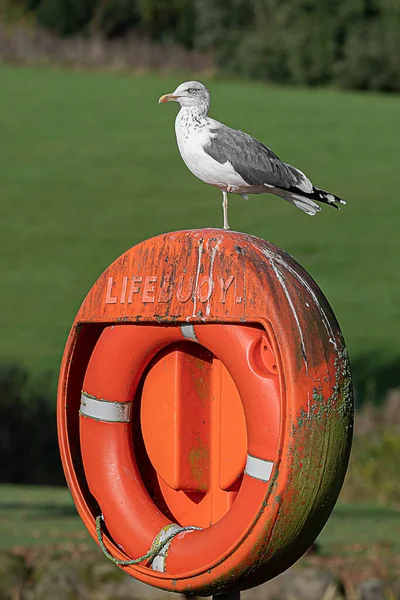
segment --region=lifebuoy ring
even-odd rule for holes
[[[248,439],[247,460],[242,483],[232,507],[217,523],[201,530],[182,530],[152,563],[144,566],[176,576],[205,572],[231,554],[248,534],[262,513],[277,460],[280,443],[282,414],[280,382],[279,375],[261,360],[265,333],[261,328],[244,325],[211,324],[197,325],[186,324],[179,326],[148,326],[120,325],[105,327],[90,358],[83,385],[80,413],[80,437],[82,458],[89,489],[99,503],[109,535],[128,557],[133,558],[144,555],[163,532],[180,526],[173,523],[163,514],[150,497],[142,480],[135,458],[130,421],[137,388],[147,365],[157,353],[171,343],[186,340],[201,344],[221,360],[234,380],[243,403]]]

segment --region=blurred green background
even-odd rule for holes
[[[174,129],[176,105],[158,106],[159,95],[174,89],[183,76],[87,73],[1,66],[2,92],[0,98],[0,145],[2,226],[0,259],[3,282],[0,352],[2,360],[20,361],[37,371],[58,368],[67,331],[82,300],[101,271],[127,248],[148,237],[170,230],[222,225],[221,193],[197,180],[186,168],[176,148]],[[361,399],[372,384],[379,398],[399,381],[400,288],[398,278],[400,239],[397,230],[400,211],[397,189],[397,158],[399,154],[400,98],[329,90],[284,89],[256,83],[203,79],[212,92],[212,115],[228,124],[251,133],[272,147],[279,156],[303,170],[315,184],[345,198],[348,204],[339,212],[327,207],[313,219],[272,195],[252,196],[248,204],[235,195],[230,202],[231,227],[269,240],[287,250],[311,273],[331,302],[346,337]]]

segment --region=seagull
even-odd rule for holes
[[[347,204],[344,200],[333,194],[315,187],[302,171],[280,160],[276,154],[257,139],[242,131],[233,129],[209,117],[210,93],[202,83],[195,81],[181,83],[174,92],[160,96],[159,103],[175,101],[181,105],[175,123],[175,128],[177,143],[182,159],[193,174],[205,183],[220,188],[223,196],[223,229],[230,229],[228,221],[228,193],[240,194],[246,201],[249,194],[271,193],[291,203],[309,215],[314,215],[322,209],[315,201],[339,208],[340,204]]]

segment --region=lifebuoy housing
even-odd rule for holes
[[[152,563],[153,569],[178,575],[194,571],[206,571],[212,565],[226,557],[254,525],[263,511],[279,447],[281,412],[279,382],[276,370],[263,361],[265,334],[261,329],[247,326],[215,324],[214,325],[151,326],[119,325],[105,328],[96,345],[88,365],[83,387],[80,414],[80,433],[82,457],[89,488],[99,504],[108,530],[116,544],[131,558],[144,555],[162,530],[174,524],[163,514],[150,497],[142,480],[135,457],[130,421],[137,388],[145,369],[155,354],[171,343],[188,339],[205,347],[225,364],[235,382],[243,403],[248,441],[247,458],[243,481],[234,503],[225,516],[212,526],[201,530],[184,531],[173,539],[167,552],[163,551]]]
[[[125,252],[107,268],[92,287],[75,317],[64,353],[59,380],[57,412],[60,452],[66,478],[78,511],[91,536],[99,542],[96,519],[102,513],[104,517],[103,541],[108,552],[120,562],[144,556],[159,533],[163,540],[177,534],[152,562],[119,566],[142,582],[170,591],[207,596],[230,588],[245,589],[271,579],[292,565],[318,536],[334,507],[346,473],[352,439],[353,397],[349,360],[341,331],[327,300],[312,278],[292,257],[269,242],[245,234],[212,229],[171,232],[144,241]],[[181,529],[192,525],[203,529]]]

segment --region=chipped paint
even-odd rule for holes
[[[303,359],[305,364],[306,372],[308,375],[308,368],[307,355],[304,341],[304,337],[297,312],[294,306],[292,299],[288,290],[286,286],[284,278],[282,274],[276,266],[273,259],[270,257],[270,263],[273,270],[284,292],[290,306],[293,315],[296,322],[299,333]]]
[[[213,239],[209,241],[216,241],[216,244],[212,247],[211,252],[210,262],[209,277],[212,282],[213,280],[213,274],[215,258],[217,252],[219,247],[223,240],[221,238],[217,240]],[[206,317],[210,316],[211,309],[210,298],[209,298],[207,302],[206,309]]]
[[[280,257],[277,257],[276,260],[289,271],[292,275],[296,277],[299,281],[309,293],[313,299],[314,303],[318,308],[320,312],[322,317],[322,321],[325,328],[330,337],[329,341],[336,347],[335,335],[329,320],[326,315],[324,310],[314,291],[305,278],[302,277],[299,272],[295,270],[289,265]]]
[[[195,278],[195,282],[193,296],[193,310],[192,317],[196,317],[197,299],[197,292],[200,273],[201,267],[201,262],[203,250],[204,237],[201,237],[200,240],[198,247],[198,259],[196,273]]]

